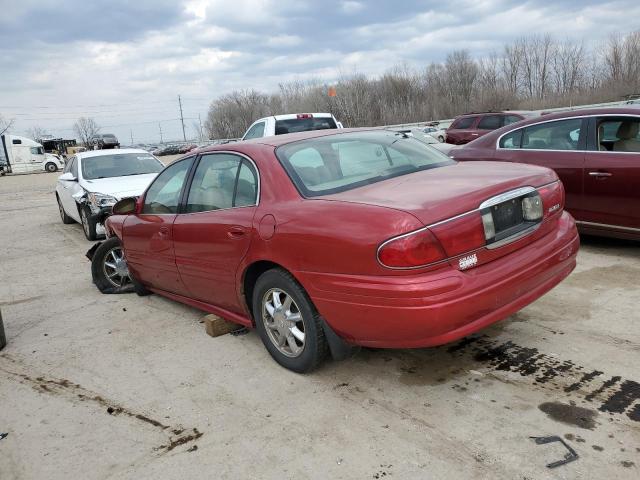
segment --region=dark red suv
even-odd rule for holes
[[[458,149],[452,149],[449,154],[457,160],[491,160],[524,163],[548,167],[554,169],[564,185],[566,193],[566,207],[575,218],[579,228],[584,233],[640,240],[640,107],[624,107],[587,109],[544,115],[494,131]]]
[[[446,131],[446,142],[455,145],[462,145],[474,140],[491,131],[524,119],[527,115],[522,112],[487,112],[483,113],[471,113],[458,116]]]

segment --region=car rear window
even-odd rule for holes
[[[163,164],[150,154],[141,152],[141,153],[125,153],[106,155],[102,155],[81,159],[81,165],[83,178],[89,180],[114,177],[137,175],[141,174],[158,173],[164,168]]]
[[[454,124],[449,128],[454,129],[465,129],[470,128],[478,117],[463,117],[454,122]]]
[[[440,152],[403,133],[377,131],[373,132],[358,132],[314,138],[283,145],[276,150],[276,155],[300,192],[307,197],[312,197],[337,193],[391,178],[424,170],[452,164],[456,162]]]
[[[338,128],[332,117],[311,117],[309,118],[298,118],[283,120],[277,120],[275,124],[275,134],[277,135],[297,132]]]

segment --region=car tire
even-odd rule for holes
[[[53,173],[57,171],[58,169],[57,165],[55,163],[51,162],[50,162],[45,165],[45,170],[50,173]]]
[[[264,273],[258,278],[253,291],[253,315],[258,332],[265,347],[276,362],[288,369],[298,373],[307,373],[318,367],[328,353],[328,346],[319,314],[303,288],[289,273],[281,269],[272,269]]]
[[[90,211],[88,207],[82,207],[80,210],[81,222],[85,236],[89,241],[95,241],[97,238],[96,228],[97,222],[91,218]]]
[[[58,196],[56,194],[56,198],[60,215],[63,224],[71,224],[76,222],[71,218],[71,217],[67,215]]]
[[[103,293],[118,293],[131,286],[131,279],[129,274],[120,240],[118,237],[112,237],[99,244],[98,248],[94,252],[91,263],[91,269],[93,281],[97,288]]]
[[[441,135],[440,134],[437,138],[438,141],[442,143],[446,142],[445,141],[445,138]]]

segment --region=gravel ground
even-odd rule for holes
[[[203,313],[158,296],[101,295],[91,282],[89,261],[83,256],[90,246],[78,225],[62,225],[54,199],[55,173],[0,178],[0,281],[0,303],[9,345],[0,353],[0,431],[10,434],[0,441],[0,479],[141,479],[162,478],[283,479],[290,478],[513,479],[640,478],[640,313],[640,244],[584,237],[576,271],[558,287],[517,314],[471,338],[440,348],[412,350],[365,350],[345,362],[328,362],[314,374],[299,376],[279,367],[267,354],[254,331],[242,336],[207,337],[202,326]],[[566,450],[558,443],[537,446],[530,436],[558,435],[580,454],[578,461],[550,470],[544,465],[562,458]]]

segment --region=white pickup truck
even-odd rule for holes
[[[299,113],[297,114],[288,114],[266,117],[256,120],[248,129],[242,138],[244,140],[297,132],[326,129],[338,129],[344,127],[331,113]]]

